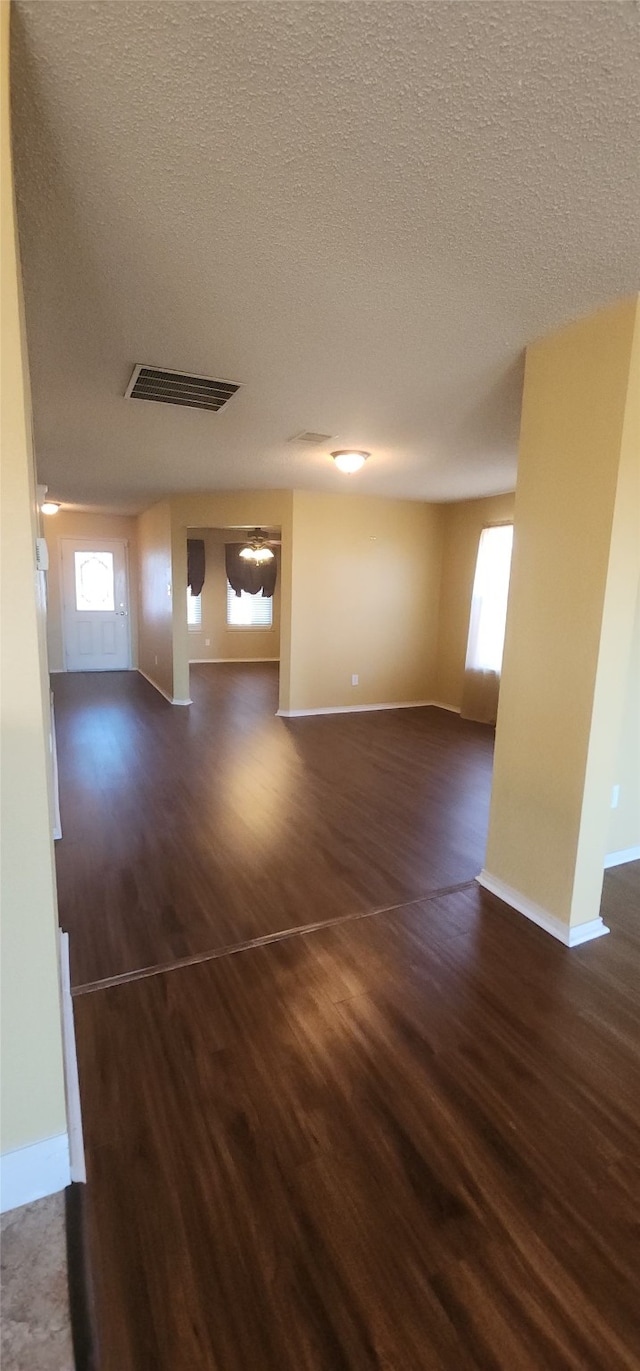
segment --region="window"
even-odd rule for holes
[[[243,590],[238,598],[230,585],[227,581],[227,625],[232,627],[245,628],[268,629],[272,627],[273,607],[273,597],[265,597],[260,594],[251,595]]]
[[[187,623],[189,628],[197,629],[201,626],[202,618],[202,612],[201,595],[193,596],[189,587],[187,589]]]
[[[113,612],[115,607],[114,596],[114,558],[112,552],[82,551],[74,551],[76,608],[79,611],[100,611]]]
[[[513,525],[484,528],[481,535],[474,582],[466,662],[467,670],[488,671],[500,673],[502,664],[513,537]]]

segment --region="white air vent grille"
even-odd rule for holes
[[[309,431],[302,431],[294,436],[290,441],[295,442],[303,442],[317,445],[326,443],[331,440],[331,435]]]
[[[217,411],[239,390],[239,384],[162,369],[139,364],[134,369],[125,397],[196,408]]]

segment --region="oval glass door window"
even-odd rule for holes
[[[112,552],[84,551],[74,551],[75,564],[75,579],[76,607],[78,611],[100,611],[113,612],[115,607],[114,588],[114,558]]]

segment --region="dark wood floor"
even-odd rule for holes
[[[89,1220],[103,1371],[525,1371],[636,1371],[640,1364],[638,1284],[640,1075],[638,1029],[640,954],[640,868],[639,864],[607,874],[603,909],[612,935],[570,951],[474,885],[445,896],[76,997],[75,1007],[88,1165]],[[126,711],[120,702],[113,712],[124,734]],[[95,704],[88,709],[89,737],[95,733]]]
[[[58,741],[63,839],[56,844],[60,920],[70,935],[72,983],[78,986],[200,955],[293,927],[404,903],[473,878],[483,864],[494,744],[492,730],[434,708],[287,720],[277,718],[277,668],[269,665],[192,667],[192,707],[173,708],[136,673],[70,674],[53,677]]]
[[[64,839],[57,847],[62,924],[71,931],[76,1024],[88,1172],[86,1204],[102,1371],[585,1371],[639,1371],[640,1353],[637,1284],[640,1098],[639,1052],[640,864],[608,873],[602,910],[612,936],[569,951],[472,883],[484,850],[492,753],[492,732],[434,709],[290,721],[277,719],[273,668],[195,668],[191,710],[173,709],[135,675],[57,677],[55,682]],[[314,922],[316,929],[229,953],[228,948]]]

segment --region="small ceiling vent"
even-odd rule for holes
[[[332,436],[326,434],[309,431],[302,431],[294,436],[290,441],[295,442],[303,442],[311,444],[323,444],[329,442]]]
[[[137,364],[134,368],[133,373],[125,394],[125,398],[134,398],[176,405],[216,411],[222,408],[239,388],[239,384]]]

